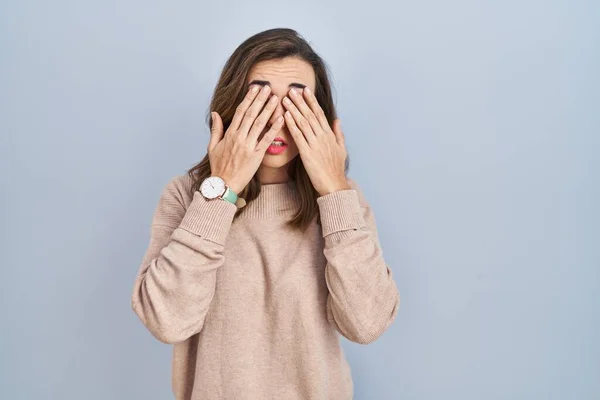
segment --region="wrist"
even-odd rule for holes
[[[353,188],[346,182],[340,182],[333,184],[326,187],[318,191],[321,197],[331,193],[342,190],[350,190]]]
[[[227,179],[223,178],[227,186],[232,191],[237,195],[243,190],[243,187],[242,187],[238,184],[235,182],[230,180],[228,181]]]
[[[211,176],[216,176],[220,178],[224,181],[226,186],[231,190],[237,194],[238,194],[242,191],[244,187],[242,186],[227,174],[225,173],[213,172],[212,171]]]

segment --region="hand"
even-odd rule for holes
[[[335,119],[332,130],[324,113],[312,91],[307,87],[303,89],[291,88],[288,96],[284,97],[283,105],[288,110],[285,114],[285,121],[292,136],[298,147],[300,156],[313,185],[321,196],[340,190],[351,189],[347,181],[344,170],[347,153],[345,146],[345,139],[340,126],[340,119]]]
[[[211,137],[208,147],[208,152],[212,175],[221,177],[232,190],[239,194],[246,186],[258,170],[267,149],[285,122],[283,117],[279,117],[262,139],[258,141],[259,136],[268,122],[277,105],[277,96],[273,94],[264,108],[263,107],[269,97],[270,87],[266,84],[261,91],[258,85],[252,85],[242,102],[238,106],[231,123],[223,136],[223,122],[218,112],[212,112]]]

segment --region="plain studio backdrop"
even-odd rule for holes
[[[386,260],[395,274],[402,300],[395,324],[376,342],[366,347],[341,339],[353,372],[356,400],[600,399],[600,161],[600,3],[593,1],[533,1],[319,2],[88,1],[20,1],[2,2],[0,13],[0,156],[1,162],[0,399],[171,399],[171,347],[155,340],[130,309],[132,285],[149,238],[149,224],[163,186],[204,156],[209,135],[205,122],[210,96],[225,60],[243,40],[264,29],[289,26],[305,36],[331,67],[336,100],[351,159],[350,176],[359,182],[374,210]]]

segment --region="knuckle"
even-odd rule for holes
[[[258,118],[255,122],[254,124],[256,128],[260,128],[262,129],[266,124],[266,120],[263,118]]]
[[[245,112],[244,117],[244,118],[253,120],[256,116],[256,114],[254,110],[253,109],[249,109]]]
[[[245,140],[241,142],[238,150],[238,153],[242,159],[247,159],[252,150],[249,141]]]
[[[304,118],[300,119],[297,123],[297,125],[301,128],[306,128],[308,123],[307,124],[307,120]]]
[[[239,152],[244,146],[244,139],[243,135],[241,135],[237,134],[232,144],[232,151],[237,152]]]

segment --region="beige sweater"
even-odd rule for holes
[[[350,400],[354,391],[350,369],[341,347],[339,334],[354,342],[365,344],[375,341],[390,325],[398,312],[399,294],[390,269],[383,258],[373,212],[356,183],[350,178],[351,189],[334,192],[317,199],[322,226],[317,226],[316,218],[303,234],[284,225],[298,206],[294,182],[263,185],[259,197],[247,205],[238,219],[232,222],[237,206],[219,199],[207,200],[198,192],[190,195],[191,179],[184,175],[175,178],[165,187],[154,214],[149,245],[134,284],[132,307],[148,330],[161,342],[173,344],[172,383],[176,399],[209,400],[217,399],[256,400]]]

